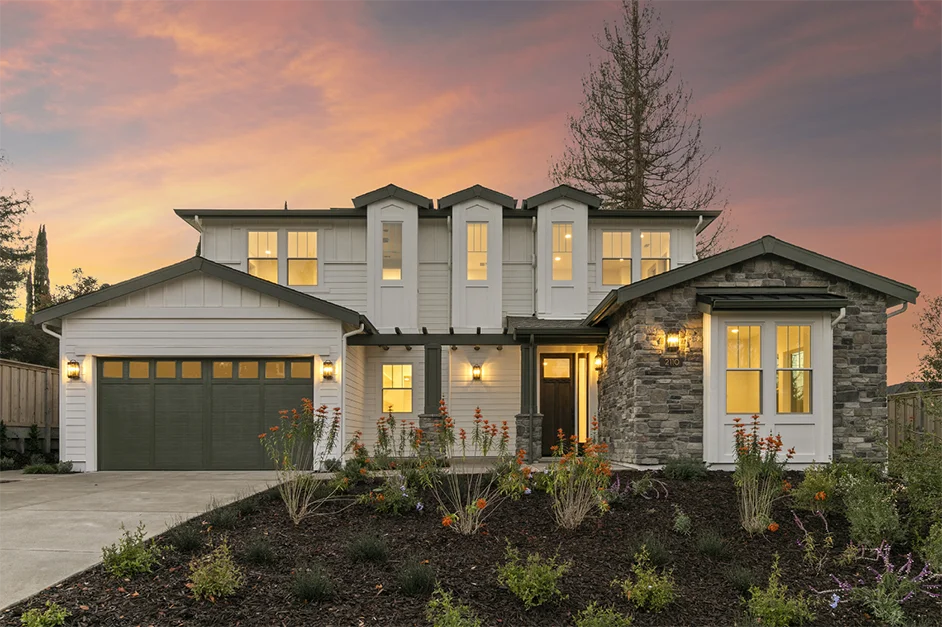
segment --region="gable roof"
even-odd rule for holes
[[[448,195],[438,200],[438,206],[439,210],[450,208],[459,203],[476,198],[480,198],[496,204],[504,208],[510,209],[514,209],[516,205],[515,199],[507,195],[485,187],[480,185],[476,185]]]
[[[568,198],[587,205],[591,208],[599,208],[601,204],[601,198],[595,195],[576,188],[566,184],[561,184],[556,187],[533,196],[523,201],[523,209],[532,208],[534,209],[540,205],[562,198]]]
[[[63,317],[116,298],[195,272],[200,272],[251,289],[297,306],[355,326],[363,324],[368,333],[377,333],[376,329],[366,317],[353,310],[272,282],[197,256],[180,262],[41,310],[35,313],[32,318],[33,324],[39,324]]]
[[[396,198],[410,203],[416,205],[420,208],[429,209],[433,209],[433,203],[431,199],[405,189],[390,183],[389,185],[358,196],[352,199],[355,208],[359,209],[364,208],[373,203],[378,202],[387,198]]]
[[[597,324],[612,314],[621,304],[760,256],[771,255],[797,263],[882,293],[887,296],[887,307],[907,302],[914,303],[919,292],[913,287],[797,246],[768,235],[757,240],[641,281],[612,290],[585,319],[586,324]]]

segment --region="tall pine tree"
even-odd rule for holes
[[[32,267],[27,271],[27,275],[25,283],[26,291],[26,301],[25,318],[26,322],[30,322],[34,309],[33,284]]]
[[[51,304],[51,289],[49,276],[48,259],[48,244],[45,226],[41,224],[36,240],[33,285],[34,312]]]
[[[603,208],[635,210],[695,210],[722,209],[725,205],[720,186],[703,170],[712,154],[702,148],[700,118],[688,112],[691,95],[681,80],[674,78],[674,68],[668,52],[670,35],[660,28],[658,17],[650,6],[640,6],[638,0],[623,0],[621,24],[607,24],[597,41],[603,56],[583,80],[582,114],[569,118],[570,135],[564,154],[551,168],[550,176],[557,183],[569,183],[603,198]],[[716,252],[730,223],[722,218],[715,222],[711,236],[700,243],[698,252],[705,255]]]

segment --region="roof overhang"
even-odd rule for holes
[[[195,272],[200,272],[253,290],[299,307],[357,327],[362,324],[367,333],[377,333],[376,329],[366,317],[353,310],[253,276],[249,274],[197,256],[134,278],[38,311],[32,315],[32,322],[37,325],[57,320],[74,313],[158,284]]]
[[[460,203],[477,198],[479,198],[498,205],[503,208],[513,210],[516,206],[516,200],[512,197],[480,185],[473,186],[446,196],[438,200],[438,210],[448,209]]]
[[[711,314],[717,311],[746,311],[783,310],[793,311],[836,310],[850,305],[849,299],[841,295],[828,293],[825,289],[773,288],[709,288],[697,290],[697,306],[701,312]]]
[[[913,287],[822,255],[767,235],[747,244],[677,268],[656,276],[614,290],[606,296],[586,319],[584,323],[592,325],[597,324],[609,316],[622,304],[752,259],[767,255],[773,256],[806,266],[819,271],[867,288],[885,295],[887,307],[908,303],[915,303],[919,292]]]
[[[355,209],[361,209],[366,207],[371,204],[390,198],[399,199],[415,205],[420,208],[427,209],[433,209],[433,202],[431,199],[393,184],[388,185],[356,197],[352,199],[353,204]]]
[[[570,199],[596,209],[601,206],[601,198],[595,195],[573,187],[568,185],[563,184],[533,196],[523,201],[523,209],[535,208],[541,205],[560,199]]]

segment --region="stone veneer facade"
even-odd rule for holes
[[[703,363],[703,315],[697,308],[695,289],[725,287],[827,287],[831,293],[845,295],[851,302],[844,318],[833,330],[833,458],[860,457],[873,461],[886,459],[887,410],[886,405],[886,299],[884,295],[773,255],[765,255],[626,303],[609,318],[610,333],[605,345],[605,368],[599,381],[599,415],[601,440],[609,444],[613,461],[634,464],[662,464],[672,457],[702,458],[704,414]],[[680,330],[685,362],[681,368],[660,367],[665,329]]]

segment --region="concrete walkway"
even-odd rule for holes
[[[6,607],[101,561],[101,548],[118,540],[122,523],[131,530],[144,521],[148,537],[163,532],[173,520],[190,518],[205,511],[213,497],[220,503],[226,503],[262,490],[276,481],[274,472],[104,472],[64,475],[23,475],[18,471],[0,472],[0,608]]]

